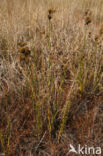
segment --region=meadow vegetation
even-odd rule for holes
[[[0,155],[11,156],[52,156],[69,155],[69,144],[79,145],[77,144],[92,146],[99,146],[103,148],[103,69],[103,4],[102,0],[55,0],[17,0],[19,1],[11,0],[7,0],[3,1],[0,1],[0,76]]]

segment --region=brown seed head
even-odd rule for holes
[[[25,47],[21,48],[17,51],[19,52],[25,56],[26,58],[26,56],[30,56],[31,52],[28,47]]]
[[[52,18],[54,12],[55,14],[55,10],[53,9],[49,9],[48,12],[48,19],[51,20]]]
[[[84,15],[85,23],[85,25],[89,25],[92,21],[92,12],[88,9],[87,9]]]
[[[91,17],[87,16],[89,17],[86,17],[85,21],[85,25],[89,25],[92,21]]]
[[[51,20],[52,19],[52,15],[51,14],[49,15],[48,13],[48,19]]]
[[[48,14],[52,14],[56,12],[55,11],[54,9],[49,9],[48,12]]]

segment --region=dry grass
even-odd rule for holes
[[[9,0],[1,2],[0,13],[0,154],[15,156],[19,156],[56,155],[69,155],[68,150],[70,143],[77,145],[78,144],[85,145],[98,146],[103,147],[102,134],[103,124],[103,44],[103,20],[102,22],[103,16],[102,14],[103,10],[102,0],[95,1],[91,0],[67,0],[64,2],[60,0],[52,1],[42,0],[38,1],[28,0],[25,1],[21,0],[16,1],[12,0]]]

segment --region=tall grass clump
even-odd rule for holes
[[[1,2],[0,13],[0,40],[0,155],[68,155],[69,144],[74,144],[75,146],[79,144],[91,146],[102,146],[102,114],[103,106],[102,108],[103,94],[103,61],[102,20],[102,14],[100,14],[99,9],[102,10],[101,0],[97,1],[99,3],[89,0],[82,1],[78,0],[67,0],[64,2],[58,0],[54,2],[45,0],[44,1],[30,0],[25,1],[21,0],[16,1],[12,0]]]

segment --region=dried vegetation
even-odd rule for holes
[[[51,155],[56,156],[65,155],[69,155],[69,143],[76,145],[78,144],[92,146],[99,146],[103,148],[103,14],[102,16],[103,9],[103,5],[101,0],[96,1],[92,0],[66,0],[65,3],[59,0],[54,1],[40,0],[38,4],[38,0],[25,0],[27,1],[20,0],[16,1],[12,0],[2,1],[0,8],[0,155],[21,156],[42,156]]]

